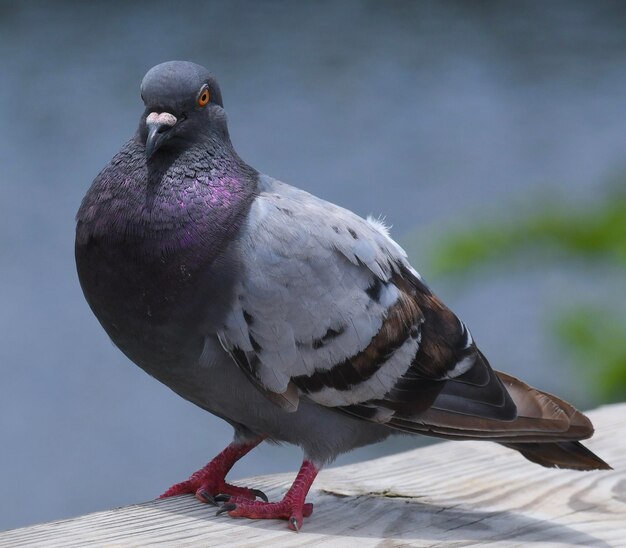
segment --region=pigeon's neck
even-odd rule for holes
[[[165,151],[146,162],[142,144],[134,139],[127,143],[95,180],[77,215],[79,240],[95,239],[111,242],[120,242],[127,246],[136,246],[142,255],[154,255],[196,249],[201,246],[212,255],[233,238],[241,226],[257,190],[257,172],[242,161],[229,143],[215,142],[211,139],[183,151]]]

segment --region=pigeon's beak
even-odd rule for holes
[[[173,115],[166,112],[161,113],[151,112],[146,119],[146,123],[148,130],[145,146],[145,151],[146,159],[149,159],[158,149],[167,138],[169,131],[177,122],[177,118]]]
[[[148,124],[148,134],[145,145],[145,151],[146,159],[149,159],[159,147],[163,141],[166,133],[169,128],[170,127],[157,124]]]

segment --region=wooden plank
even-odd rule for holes
[[[367,462],[326,470],[320,474],[309,499],[317,507],[299,534],[289,531],[282,521],[256,521],[215,516],[215,509],[199,503],[191,496],[145,503],[0,533],[0,547],[34,546],[49,547],[170,545],[174,546],[221,545],[252,547],[261,545],[298,546],[474,546],[479,545],[518,546],[531,543],[536,546],[556,546],[571,545],[602,547],[626,546],[626,403],[603,407],[590,413],[598,434],[586,444],[616,469],[609,472],[580,472],[542,468],[528,462],[510,450],[485,442],[447,442]],[[261,488],[273,499],[278,499],[293,479],[292,473],[250,479],[241,483]]]

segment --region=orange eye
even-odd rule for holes
[[[203,107],[207,105],[209,101],[210,97],[210,96],[208,88],[205,88],[201,93],[199,97],[198,96],[197,104],[201,107]]]

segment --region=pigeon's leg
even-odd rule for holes
[[[308,492],[319,470],[311,461],[305,459],[291,487],[280,502],[272,503],[252,500],[235,496],[228,497],[224,496],[217,497],[217,501],[226,501],[224,505],[218,510],[217,515],[226,512],[233,517],[245,517],[255,519],[283,519],[288,520],[288,525],[291,530],[299,531],[302,526],[303,518],[311,516],[313,509],[313,504],[304,502]]]
[[[223,494],[240,497],[244,500],[248,499],[253,501],[258,497],[267,501],[265,494],[259,490],[236,486],[226,483],[225,478],[227,474],[237,461],[262,442],[265,437],[257,437],[243,441],[236,439],[205,466],[191,475],[189,479],[171,487],[158,498],[165,498],[185,494],[195,494],[196,498],[202,502],[216,504],[214,497],[219,494]]]

